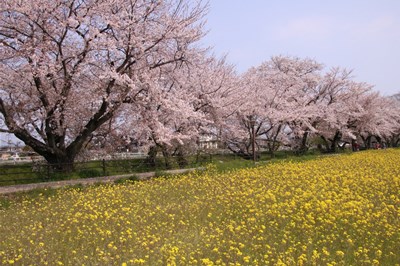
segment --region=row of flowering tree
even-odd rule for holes
[[[369,85],[353,81],[349,72],[341,69],[324,70],[322,65],[312,60],[287,57],[274,57],[260,66],[252,68],[240,76],[235,73],[234,68],[222,59],[217,59],[198,44],[204,34],[203,27],[207,6],[200,1],[176,0],[100,0],[48,0],[26,1],[4,0],[0,2],[0,132],[13,134],[56,167],[69,171],[76,157],[89,149],[109,151],[119,146],[118,142],[133,142],[149,151],[148,162],[154,164],[156,153],[162,153],[166,160],[173,154],[179,156],[183,165],[187,151],[195,148],[200,135],[214,135],[230,149],[244,157],[250,158],[262,144],[272,153],[284,145],[302,153],[309,148],[311,138],[319,137],[328,151],[335,151],[340,143],[360,138],[367,143],[374,138],[398,144],[399,124],[399,108],[390,100],[374,93]]]
[[[241,97],[246,97],[238,111],[231,118],[228,123],[235,126],[233,132],[226,129],[224,138],[228,147],[235,153],[248,157],[253,156],[254,152],[262,146],[268,149],[272,156],[279,147],[285,146],[299,153],[305,152],[313,143],[317,142],[320,149],[329,152],[335,152],[346,144],[357,145],[356,141],[363,141],[363,147],[371,147],[371,140],[395,147],[399,143],[400,121],[400,102],[394,98],[383,97],[372,90],[372,86],[365,83],[354,81],[349,70],[336,68],[325,70],[322,65],[312,60],[293,57],[277,56],[257,67],[250,68],[241,78],[240,85],[245,92]]]

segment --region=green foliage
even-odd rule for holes
[[[101,171],[97,169],[83,169],[79,171],[78,174],[80,178],[87,178],[94,177],[98,177],[103,175],[102,171]]]

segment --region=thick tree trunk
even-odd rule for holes
[[[268,146],[271,158],[274,158],[275,156],[275,151],[277,151],[279,147],[279,141],[278,143],[277,139],[282,127],[282,125],[279,125],[277,130],[273,137],[271,145],[269,142],[268,145]]]
[[[323,152],[329,152],[330,148],[329,142],[328,141],[324,136],[320,136],[322,140],[325,147],[325,151]],[[321,149],[322,151],[322,146]]]
[[[361,136],[362,140],[363,140],[365,149],[370,149],[371,147],[371,142],[372,136],[369,136],[365,138],[366,137]]]
[[[323,136],[321,136],[321,138],[323,141],[326,148],[326,152],[331,153],[336,153],[338,150],[338,144],[342,137],[342,135],[340,131],[336,131],[336,132],[333,138],[331,139],[327,139]]]
[[[397,136],[392,138],[393,139],[392,142],[392,147],[398,147],[400,142],[400,135]]]
[[[353,152],[357,151],[357,143],[355,139],[352,139],[351,144],[352,150]]]
[[[270,158],[275,158],[275,151],[273,142],[272,144],[270,144],[268,142],[268,149],[270,156]]]
[[[57,172],[69,172],[73,171],[74,167],[74,162],[75,156],[69,156],[66,154],[57,154],[59,155],[54,155],[44,156],[46,160],[53,170]]]
[[[180,168],[186,167],[188,165],[188,161],[186,157],[185,158],[184,147],[179,145],[178,150],[176,154],[177,158],[177,162]]]
[[[158,151],[158,147],[156,146],[151,146],[148,153],[146,158],[145,161],[146,166],[150,168],[155,168],[156,166],[156,158]]]
[[[268,151],[270,155],[271,158],[274,158],[275,156],[275,152],[278,150],[279,146],[279,142],[275,139],[271,142],[273,143],[268,143]]]
[[[28,146],[34,151],[38,154],[44,157],[44,158],[54,171],[59,172],[69,172],[73,170],[74,161],[77,155],[80,150],[78,149],[67,149],[63,146],[60,148],[56,147],[52,147],[30,136],[26,130],[22,129],[18,129],[14,134],[20,139]]]
[[[65,145],[61,145],[61,144],[53,146],[54,145],[45,144],[26,134],[21,134],[16,133],[15,135],[20,139],[24,141],[25,144],[29,146],[37,153],[45,158],[48,163],[55,171],[60,172],[71,172],[74,167],[74,162],[76,157],[81,150],[83,145],[86,142],[82,141],[82,145],[70,145],[65,149]]]
[[[342,135],[340,131],[337,131],[334,136],[331,143],[330,152],[335,153],[338,151],[338,146],[339,146],[338,144],[342,137]]]
[[[306,153],[308,149],[307,142],[309,134],[309,133],[307,130],[303,135],[301,139],[300,145],[298,146],[296,152],[295,150],[296,154],[297,154],[301,155]]]
[[[164,159],[164,161],[166,169],[172,169],[171,155],[166,146],[162,144],[161,149]]]
[[[109,104],[105,99],[99,108],[82,128],[82,129],[67,147],[66,141],[66,130],[57,130],[57,128],[64,123],[63,118],[55,119],[53,114],[57,107],[56,104],[47,115],[45,122],[45,129],[38,132],[42,139],[43,140],[38,139],[29,131],[25,128],[18,125],[14,119],[12,113],[0,97],[0,113],[3,115],[5,124],[13,134],[40,155],[44,157],[53,168],[62,171],[72,171],[74,161],[78,153],[83,149],[84,145],[88,143],[93,132],[106,122],[110,120],[113,115],[114,110],[108,110]],[[48,103],[46,99],[43,99],[43,103],[44,107],[48,107]],[[109,85],[110,89],[114,85],[114,81],[112,80]]]

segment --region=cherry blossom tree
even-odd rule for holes
[[[149,163],[154,163],[154,159],[158,151],[162,152],[167,167],[171,167],[170,159],[172,155],[177,156],[178,162],[182,167],[186,162],[186,155],[191,151],[195,151],[200,136],[206,134],[216,134],[220,120],[228,109],[230,96],[236,87],[232,84],[236,81],[236,76],[233,70],[233,66],[227,64],[224,59],[218,60],[211,56],[207,56],[206,52],[198,52],[192,56],[191,62],[180,65],[175,71],[171,71],[160,80],[160,91],[164,92],[159,98],[149,101],[145,112],[138,116],[139,120],[128,126],[126,132],[133,129],[133,138],[140,140],[142,146],[149,146]]]
[[[364,115],[357,120],[355,126],[356,134],[363,140],[365,148],[370,148],[373,140],[383,145],[383,144],[391,146],[396,146],[399,129],[400,115],[400,106],[395,98],[385,97],[380,96],[378,93],[372,93],[360,99],[362,105],[364,109]]]
[[[147,111],[149,101],[162,97],[165,93],[160,87],[160,80],[163,75],[186,60],[186,55],[203,35],[202,20],[206,8],[201,2],[140,0],[136,1],[116,0],[95,1],[91,0],[48,0],[26,1],[4,0],[0,3],[0,107],[2,131],[13,134],[41,155],[51,164],[71,164],[79,153],[95,133],[128,105],[139,116]]]
[[[312,123],[318,115],[319,110],[312,104],[318,99],[318,96],[321,92],[318,85],[321,79],[320,72],[323,66],[314,60],[307,58],[289,57],[278,56],[280,57],[273,57],[271,61],[275,70],[274,77],[272,81],[276,91],[280,91],[280,98],[284,100],[280,107],[281,113],[286,116],[285,123],[285,134],[281,137],[285,139],[284,143],[291,146],[297,152],[305,150],[306,145],[309,133],[313,128]]]
[[[322,77],[319,86],[318,95],[313,102],[315,110],[318,110],[318,114],[312,121],[313,133],[321,138],[324,147],[326,152],[336,152],[339,144],[343,137],[354,137],[348,129],[348,121],[352,109],[357,109],[359,105],[354,101],[359,95],[364,93],[371,88],[366,85],[366,84],[353,82],[351,78],[351,71],[347,71],[346,69],[333,68]]]
[[[260,113],[259,106],[262,105],[262,101],[261,97],[257,97],[263,92],[267,91],[268,87],[266,86],[258,88],[255,81],[254,72],[256,72],[256,68],[252,68],[243,76],[241,78],[238,84],[240,90],[235,96],[234,101],[236,104],[231,115],[225,118],[221,132],[221,136],[224,144],[232,152],[244,158],[248,159],[253,158],[256,154],[256,149],[258,150],[257,136],[260,136],[261,126],[263,121]]]
[[[394,132],[390,135],[385,136],[385,140],[388,145],[394,147],[398,147],[400,144],[400,93],[398,93],[389,98],[390,102],[390,106],[388,107],[389,111],[387,114],[389,114],[392,118],[394,122]]]
[[[247,158],[251,158],[256,151],[255,149],[267,148],[272,157],[279,146],[289,142],[288,133],[300,128],[307,120],[310,115],[305,108],[309,99],[307,98],[309,89],[314,87],[318,80],[318,71],[322,66],[311,59],[302,59],[294,57],[280,56],[276,56],[265,62],[259,66],[249,69],[242,77],[242,87],[245,91],[243,97],[246,99],[236,114],[236,121],[237,125],[227,139],[228,148],[240,155]]]
[[[290,132],[292,142],[292,146],[296,152],[303,153],[308,149],[310,137],[317,137],[321,139],[325,151],[332,152],[336,152],[339,144],[343,138],[348,139],[354,138],[354,136],[349,128],[348,122],[353,116],[357,116],[361,108],[359,103],[357,103],[357,99],[371,89],[370,85],[363,83],[359,83],[352,81],[351,72],[340,68],[333,68],[323,75],[321,65],[312,72],[313,78],[303,84],[302,89],[297,91],[292,97],[295,103],[291,110],[297,110],[298,116],[289,122]]]
[[[320,138],[322,144],[321,149],[327,152],[336,152],[338,148],[344,148],[346,144],[355,144],[358,138],[363,141],[365,147],[371,147],[371,142],[374,138],[378,143],[385,139],[387,143],[391,137],[396,136],[395,132],[398,125],[398,110],[394,101],[385,97],[382,97],[377,93],[373,91],[373,86],[363,82],[355,82],[351,75],[351,71],[339,68],[333,68],[316,80],[316,83],[308,83],[312,85],[307,87],[303,94],[297,94],[295,102],[300,105],[294,108],[300,111],[304,115],[298,120],[294,120],[289,123],[291,130],[290,134],[294,136],[292,144],[296,147],[297,140],[302,139],[302,142],[300,151],[304,151],[307,137]],[[304,135],[302,138],[298,137],[299,133]]]

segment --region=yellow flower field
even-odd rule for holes
[[[330,156],[306,162],[283,162],[263,165],[256,168],[219,173],[211,167],[206,171],[167,179],[159,178],[151,181],[60,190],[55,195],[30,198],[0,209],[0,264],[33,265],[400,265],[400,150],[387,150],[361,152],[350,155]]]

